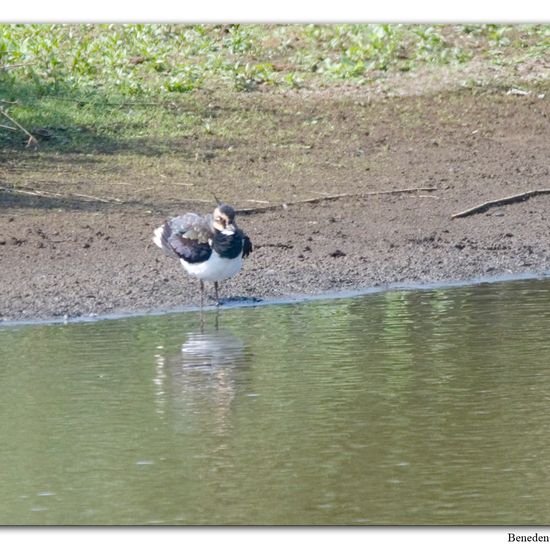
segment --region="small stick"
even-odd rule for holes
[[[34,136],[20,124],[9,115],[0,107],[0,113],[4,116],[19,128],[23,132],[28,136],[27,147],[31,146],[38,147],[38,142]]]
[[[494,200],[488,201],[466,210],[455,214],[450,217],[453,219],[466,217],[474,214],[486,212],[489,208],[497,206],[502,206],[524,201],[534,196],[545,194],[550,194],[550,189],[539,189],[537,190],[532,190],[518,194],[513,195]]]
[[[56,195],[58,194],[54,194],[37,192],[29,190],[25,190],[0,186],[0,191],[12,192],[13,193],[29,195],[38,196],[49,196]]]
[[[326,200],[336,200],[341,198],[358,196],[356,197],[379,195],[388,194],[392,194],[409,193],[419,191],[425,191],[429,192],[437,190],[436,188],[406,188],[404,189],[391,190],[381,191],[376,191],[354,194],[348,194],[348,193],[332,195],[328,195],[287,203],[285,204],[290,205],[305,203],[311,203],[320,202]]]
[[[114,197],[105,198],[94,196],[82,194],[78,194],[74,193],[67,196],[70,198],[71,197],[78,197],[101,202],[109,203],[113,202],[120,203],[124,202],[122,200]],[[64,196],[66,195],[59,194],[59,196]]]
[[[394,190],[378,191],[374,191],[354,194],[346,193],[317,197],[279,204],[272,204],[267,206],[250,208],[238,209],[239,214],[249,214],[280,208],[286,208],[289,206],[300,204],[307,204],[336,200],[343,198],[354,197],[361,197],[379,195],[391,194],[410,193],[419,191],[432,192],[437,190],[438,188],[428,187],[426,188],[407,188]]]
[[[70,194],[66,195],[58,193],[44,191],[40,191],[26,188],[26,189],[9,188],[9,187],[0,186],[0,190],[14,193],[34,196],[51,197],[59,197],[69,199],[76,197],[83,198],[100,202],[108,203],[115,202],[120,203],[124,202],[121,199],[113,198],[108,199],[99,197],[81,194]]]
[[[173,104],[169,102],[158,102],[136,101],[129,101],[115,102],[101,101],[90,99],[65,97],[52,95],[46,95],[42,97],[56,101],[61,101],[84,104],[88,104],[112,107],[133,106],[159,106],[168,107]],[[190,113],[192,111],[185,111]]]
[[[6,65],[0,66],[0,70],[8,70],[10,69],[19,67],[32,65],[36,63],[35,61],[30,61],[32,62],[26,62],[9,65]]]

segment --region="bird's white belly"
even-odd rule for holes
[[[211,282],[221,281],[232,277],[238,273],[242,266],[242,253],[237,257],[233,259],[229,259],[220,257],[217,252],[213,251],[210,257],[206,262],[198,263],[189,263],[182,259],[180,260],[182,265],[188,274],[199,279]]]

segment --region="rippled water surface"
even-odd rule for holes
[[[198,312],[64,325],[5,326],[0,329],[0,524],[237,524],[241,525],[414,524],[550,524],[550,280],[497,283],[435,290],[392,291],[353,298],[206,312],[202,328]]]

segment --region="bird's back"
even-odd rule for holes
[[[172,218],[155,230],[153,240],[156,245],[160,248],[169,256],[175,259],[183,259],[191,263],[206,261],[209,257],[211,253],[211,247],[209,242],[213,235],[211,225],[210,216],[204,217],[194,213],[188,213]]]
[[[195,213],[187,213],[171,219],[167,222],[170,226],[171,232],[179,234],[188,239],[195,240],[201,243],[207,242],[212,236],[211,219],[211,215],[205,216],[201,216]]]

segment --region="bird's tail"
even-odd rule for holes
[[[153,242],[160,248],[163,249],[162,236],[164,228],[162,225],[154,230]]]
[[[171,233],[171,229],[169,224],[165,223],[164,225],[159,227],[154,230],[154,234],[153,239],[154,244],[163,250],[167,256],[174,258],[179,260],[179,256],[175,253],[168,241]]]

